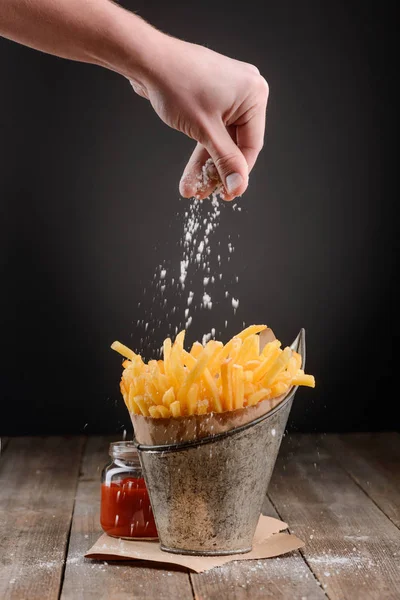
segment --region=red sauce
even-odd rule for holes
[[[118,482],[113,482],[108,485],[103,483],[101,487],[101,513],[100,520],[102,528],[107,534],[115,537],[138,538],[157,538],[157,532],[147,489],[145,483],[144,478],[136,478],[128,477]]]

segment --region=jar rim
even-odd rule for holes
[[[134,461],[140,464],[138,453],[135,445],[133,441],[122,440],[110,443],[109,449],[109,453],[112,458]]]

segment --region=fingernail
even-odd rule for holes
[[[240,187],[243,181],[243,180],[242,176],[238,173],[232,173],[226,177],[226,188],[229,194],[231,194]]]

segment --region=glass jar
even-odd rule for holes
[[[101,502],[100,521],[103,531],[111,536],[126,539],[157,539],[157,532],[149,497],[142,471],[137,451],[133,443],[128,440],[110,443],[109,453],[112,461],[103,468],[101,482]]]

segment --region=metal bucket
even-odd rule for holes
[[[162,550],[181,554],[204,555],[220,555],[250,552],[252,548],[252,540],[261,513],[261,509],[274,467],[297,387],[294,387],[280,404],[268,413],[241,427],[196,441],[160,446],[146,446],[137,444],[138,451],[151,501]],[[305,355],[305,333],[302,329],[291,347],[302,355],[304,369]]]

